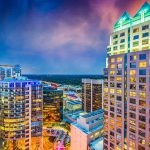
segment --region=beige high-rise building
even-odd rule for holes
[[[133,18],[126,12],[122,15],[114,26],[114,30],[110,37],[110,43],[107,50],[108,57],[106,61],[106,67],[104,70],[104,77],[105,75],[104,84],[104,117],[105,121],[104,126],[104,150],[125,150],[123,149],[131,150],[150,150],[150,4],[146,2],[137,12]]]

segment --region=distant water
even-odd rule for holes
[[[104,77],[101,75],[23,75],[25,76],[29,78],[29,79],[33,79],[45,81],[48,81],[61,84],[65,84],[76,85],[81,85],[81,80],[84,78],[98,79],[102,79]]]

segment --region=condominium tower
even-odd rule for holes
[[[102,109],[102,103],[103,99],[101,98],[103,98],[102,94],[103,90],[103,80],[101,79],[82,79],[82,98],[83,110],[86,112],[90,112],[100,109]]]
[[[114,30],[110,37],[110,43],[107,50],[107,54],[106,67],[104,70],[104,77],[105,75],[104,84],[104,116],[105,120],[104,129],[104,150],[125,150],[123,149],[131,150],[150,150],[150,4],[146,2],[137,12],[133,18],[126,12],[121,16],[114,26]]]
[[[5,150],[11,150],[20,149],[24,150],[37,149],[42,149],[42,101],[43,99],[42,86],[41,82],[29,80],[22,78],[19,79],[5,79],[2,81],[0,81],[0,147]]]

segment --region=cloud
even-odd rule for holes
[[[39,72],[45,72],[49,70],[54,73],[61,72],[62,74],[64,70],[65,73],[73,72],[83,73],[99,73],[101,69],[105,67],[106,48],[109,41],[109,35],[113,30],[113,25],[125,10],[129,10],[129,13],[134,14],[137,10],[132,8],[138,8],[145,0],[132,0],[134,1],[126,0],[64,0],[63,2],[60,0],[51,0],[53,1],[45,0],[44,2],[41,0],[27,0],[23,3],[18,0],[14,4],[14,0],[10,0],[6,2],[0,3],[3,9],[0,11],[1,17],[0,39],[4,44],[5,46],[0,45],[0,50],[3,51],[3,61],[7,62],[8,58],[7,54],[9,54],[9,59],[10,58],[14,59],[14,62],[22,62],[26,69],[24,70],[38,73]],[[33,69],[28,69],[27,67],[31,68]]]

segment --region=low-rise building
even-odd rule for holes
[[[98,109],[100,110],[94,111],[93,112],[83,115],[81,115],[77,120],[77,122],[71,124],[71,150],[87,150],[92,148],[93,146],[96,149],[96,148],[98,144],[99,149],[96,150],[98,150],[102,150],[103,148],[103,137],[102,139],[103,133],[103,123],[104,119],[103,114],[104,116],[104,111],[102,109]]]

